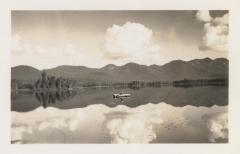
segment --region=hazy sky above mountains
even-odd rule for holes
[[[82,65],[90,67],[101,67],[107,64],[111,64],[122,65],[129,62],[134,62],[147,65],[156,64],[161,65],[176,59],[189,60],[208,57],[212,58],[227,57],[228,43],[228,11],[12,11],[12,66],[21,65],[29,65],[39,69],[55,67],[61,65]]]

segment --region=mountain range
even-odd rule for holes
[[[53,75],[57,77],[69,78],[77,80],[79,82],[127,82],[136,80],[143,81],[172,81],[186,79],[205,79],[224,78],[228,78],[228,59],[224,58],[211,59],[209,58],[202,59],[196,59],[189,61],[176,60],[160,66],[158,65],[153,65],[147,66],[134,63],[128,63],[124,65],[120,66],[109,64],[101,68],[90,68],[83,66],[76,66],[64,65],[60,66],[50,69],[45,69],[45,72],[49,75]],[[20,65],[11,68],[11,78],[18,80],[32,83],[39,79],[41,75],[42,70],[39,70],[33,67],[24,65]]]

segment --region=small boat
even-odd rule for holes
[[[113,94],[113,98],[117,98],[130,97],[132,95],[130,94],[125,93],[121,92],[118,94]]]

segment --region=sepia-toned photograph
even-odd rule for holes
[[[10,144],[121,144],[144,143],[151,144],[174,143],[228,143],[229,65],[228,54],[229,10],[104,10],[64,10],[11,10],[11,129]]]

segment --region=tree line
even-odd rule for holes
[[[45,71],[43,71],[41,75],[41,78],[36,81],[34,85],[34,89],[38,90],[41,89],[67,89],[72,88],[75,82],[75,80],[69,79],[67,79],[60,77],[51,76],[47,75]]]
[[[177,87],[181,87],[185,88],[197,86],[227,86],[228,84],[228,79],[216,78],[218,79],[203,79],[193,80],[187,79],[175,81],[171,84],[173,84],[173,86]]]

